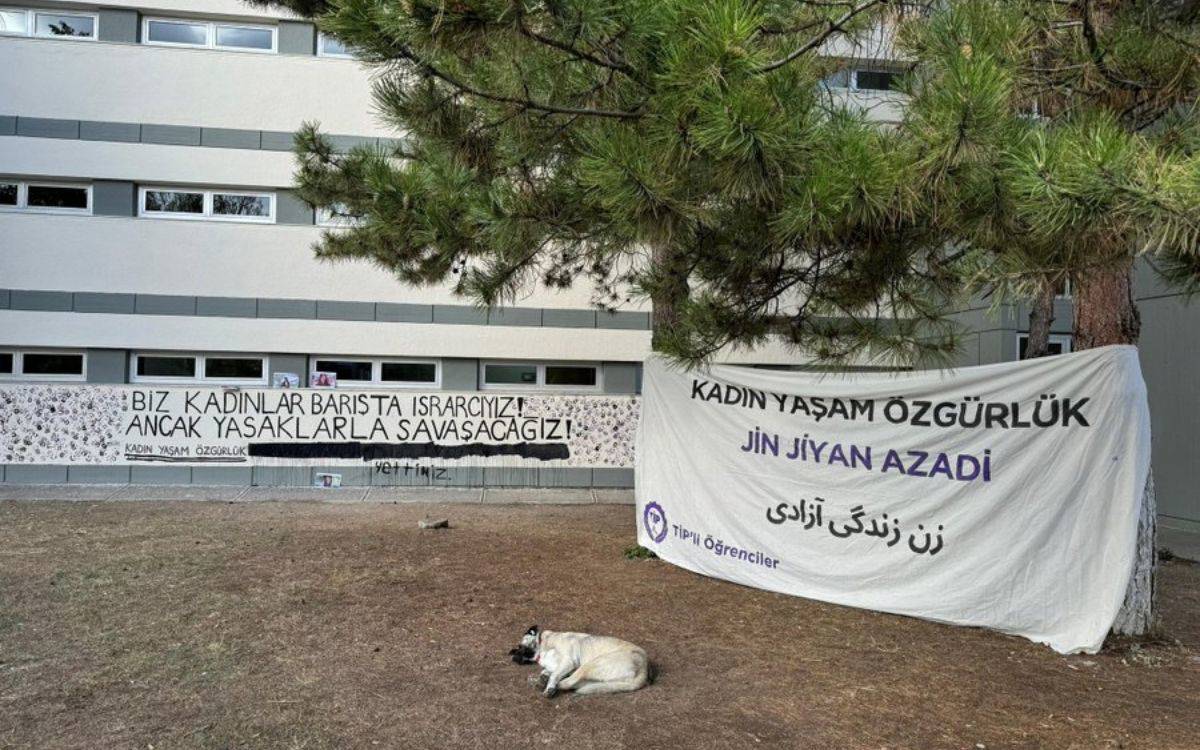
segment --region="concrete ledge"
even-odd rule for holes
[[[435,487],[353,487],[331,488],[200,485],[100,485],[78,484],[0,484],[0,500],[105,502],[178,501],[243,502],[271,502],[298,501],[338,503],[525,504],[577,505],[582,504],[633,504],[633,492],[629,490],[593,490],[585,488],[510,488],[498,489]]]

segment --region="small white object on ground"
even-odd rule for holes
[[[422,529],[430,529],[449,528],[449,523],[448,518],[438,519],[430,519],[426,518],[419,521],[419,527]]]

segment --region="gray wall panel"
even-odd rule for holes
[[[432,467],[398,462],[397,465],[386,464],[386,471],[381,471],[374,467],[369,468],[369,481],[372,486],[429,486],[436,471]]]
[[[586,468],[553,467],[555,468],[541,468],[537,469],[538,477],[538,487],[590,487],[592,483],[592,469]]]
[[[196,297],[172,295],[160,295],[136,294],[135,310],[139,314],[164,315],[196,315]]]
[[[205,127],[201,129],[200,145],[209,147],[259,150],[261,141],[261,132],[252,130]]]
[[[300,376],[302,386],[307,384],[307,375],[308,367],[306,355],[283,354],[270,354],[269,371],[272,378],[277,373],[291,373]]]
[[[433,305],[433,323],[468,325],[487,325],[487,309],[453,305]]]
[[[618,311],[614,312],[596,311],[597,328],[626,329],[649,330],[650,326],[650,314],[645,312]]]
[[[61,484],[67,482],[68,467],[64,465],[32,465],[10,464],[6,467],[5,478],[6,483],[17,484]]]
[[[315,319],[317,304],[315,300],[280,299],[260,299],[258,301],[258,316],[264,318],[284,318]]]
[[[0,135],[5,135],[9,136],[16,135],[17,129],[17,119],[15,116],[3,115],[0,118]]]
[[[201,127],[153,124],[143,124],[141,130],[141,140],[145,143],[168,145],[199,146],[201,142]]]
[[[131,314],[135,312],[135,294],[117,293],[76,292],[73,296],[73,308],[75,312],[86,313]]]
[[[341,474],[342,479],[342,486],[352,486],[356,487],[369,486],[371,482],[371,467],[363,466],[330,466],[326,467],[309,467],[309,485],[315,484],[317,473]]]
[[[487,312],[487,323],[491,325],[521,327],[538,327],[542,325],[542,308],[503,307],[505,308],[490,308]]]
[[[75,484],[128,484],[130,480],[130,468],[126,466],[87,466],[73,465],[68,467],[68,482]]]
[[[375,307],[374,303],[323,300],[317,302],[317,318],[329,320],[370,321],[375,320]]]
[[[294,148],[294,133],[283,131],[262,131],[260,135],[260,146],[263,150],[282,151],[292,151]]]
[[[443,358],[442,363],[442,371],[441,386],[442,390],[459,391],[478,391],[479,363],[477,359],[465,358]]]
[[[227,317],[245,317],[252,318],[257,317],[257,299],[253,298],[218,297],[197,297],[197,315],[202,316]]]
[[[4,289],[0,289],[0,309],[10,309],[11,305],[11,294],[10,290]]]
[[[593,486],[603,488],[632,488],[634,484],[634,470],[630,468],[593,468]]]
[[[97,36],[100,41],[136,44],[139,40],[139,15],[137,11],[111,8],[101,8],[98,12],[99,18]]]
[[[184,466],[132,466],[131,471],[130,483],[135,484],[158,485],[185,485],[191,483],[191,468]]]
[[[293,191],[287,190],[278,190],[276,194],[278,202],[276,216],[277,223],[293,225],[312,225],[316,222],[313,208],[297,197]]]
[[[312,480],[312,475],[308,467],[302,466],[254,466],[252,470],[252,484],[256,486],[311,486]]]
[[[219,485],[250,486],[252,479],[251,467],[234,467],[198,466],[192,468],[192,483],[199,485]]]
[[[141,126],[136,123],[130,123],[99,121],[81,121],[79,136],[82,140],[137,143],[141,138]]]
[[[400,303],[376,303],[376,320],[385,322],[433,323],[433,305],[406,304]]]
[[[290,21],[280,21],[278,25],[278,50],[279,54],[316,55],[316,40],[317,36],[315,26],[310,23]]]
[[[17,135],[32,137],[72,139],[79,139],[79,121],[48,118],[39,118],[18,116],[17,121]]]
[[[444,471],[433,477],[431,481],[433,486],[457,486],[480,487],[484,485],[484,469],[481,467],[459,466],[446,467]]]
[[[592,328],[596,328],[596,311],[592,310],[568,309],[552,309],[548,308],[543,310],[542,317],[542,325],[548,327]]]
[[[611,363],[607,362],[602,364],[602,382],[603,392],[609,394],[632,394],[637,393],[637,371],[641,366],[636,363]]]
[[[484,468],[484,484],[489,487],[508,486],[521,486],[526,487],[537,486],[537,468],[513,467],[495,467],[489,466]]]
[[[128,372],[129,354],[127,350],[119,349],[87,349],[86,378],[88,383],[122,384],[128,382]]]
[[[109,180],[93,180],[93,213],[97,215],[131,217],[137,215],[137,191],[133,182]]]
[[[68,292],[29,290],[10,290],[10,308],[16,310],[47,311],[58,311],[64,312],[72,310],[72,293]]]

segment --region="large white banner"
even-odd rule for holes
[[[778,592],[963,625],[985,626],[1043,643],[1062,653],[1099,649],[1121,605],[1132,572],[1139,509],[1150,465],[1150,428],[1145,388],[1134,347],[1109,347],[1055,357],[942,372],[812,374],[720,366],[699,373],[676,370],[659,360],[647,361],[635,467],[639,542],[670,562],[699,573]]]

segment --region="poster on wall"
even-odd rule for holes
[[[1064,653],[1099,650],[1122,603],[1134,562],[1138,517],[1150,463],[1150,427],[1146,394],[1135,347],[1109,347],[1048,358],[942,372],[817,374],[718,366],[706,371],[682,372],[657,359],[646,363],[641,423],[637,439],[636,490],[639,542],[669,562],[703,574],[777,592],[950,623],[987,627],[1028,638]]]
[[[0,385],[0,463],[18,464],[181,465],[370,465],[385,469],[398,464],[632,468],[634,439],[638,417],[638,398],[631,396],[425,392],[346,389],[264,389],[65,385]]]

